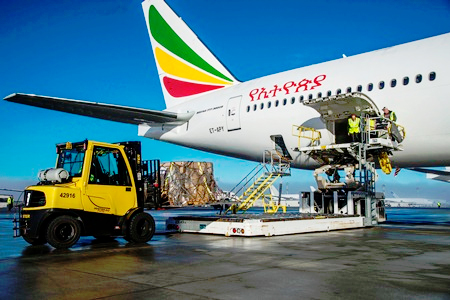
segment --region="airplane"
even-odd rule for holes
[[[379,50],[295,69],[243,82],[239,81],[201,41],[183,20],[162,0],[145,0],[142,5],[166,106],[164,111],[36,95],[15,93],[5,97],[7,101],[97,118],[138,125],[138,135],[145,137],[218,154],[260,162],[266,150],[279,147],[284,155],[291,158],[291,167],[311,170],[319,165],[305,153],[298,151],[299,137],[292,134],[293,125],[313,128],[321,133],[319,145],[329,145],[343,140],[347,136],[346,121],[351,113],[369,112],[381,117],[381,108],[385,106],[397,113],[399,123],[406,128],[407,135],[402,144],[404,151],[396,152],[392,159],[395,166],[404,168],[445,166],[450,165],[450,156],[447,147],[450,143],[447,118],[450,105],[448,99],[450,84],[450,33]]]
[[[425,173],[426,174],[426,178],[428,179],[446,182],[449,183],[450,181],[450,167],[446,166],[448,167],[445,167],[445,170],[440,170],[421,168],[417,167],[408,169],[410,170],[418,172]]]
[[[389,197],[385,198],[385,203],[386,207],[393,207],[391,208],[400,207],[437,207],[437,203],[425,198],[401,198],[395,193],[391,191],[391,193],[392,197]]]

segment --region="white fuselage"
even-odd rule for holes
[[[348,87],[354,93],[361,84],[363,93],[372,99],[380,111],[383,105],[396,112],[398,123],[406,128],[406,138],[402,144],[405,151],[396,152],[393,158],[394,165],[401,167],[424,166],[441,166],[450,165],[450,128],[448,119],[450,108],[450,33],[439,36],[367,53],[305,67],[260,78],[237,84],[225,89],[210,93],[170,108],[169,111],[178,112],[195,111],[195,115],[186,123],[180,126],[169,126],[158,128],[140,125],[139,134],[144,136],[210,152],[261,162],[264,150],[274,149],[273,135],[281,135],[293,160],[292,166],[299,168],[312,168],[316,163],[293,149],[298,146],[298,138],[292,135],[292,125],[301,125],[318,129],[322,132],[321,145],[334,142],[334,134],[327,129],[325,124],[316,110],[303,104],[300,98],[326,96],[329,90],[334,95],[347,92]],[[396,80],[396,87],[391,87],[392,79]],[[298,89],[300,81],[307,84]],[[434,81],[429,78],[431,73],[435,74]],[[408,84],[404,85],[405,76],[409,79]],[[373,84],[373,89],[369,92],[368,85]],[[384,88],[380,89],[380,82],[384,82]],[[421,83],[415,81],[421,75]],[[292,82],[296,83],[296,87],[290,87]]]

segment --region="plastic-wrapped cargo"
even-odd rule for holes
[[[213,165],[211,162],[194,162],[183,161],[181,162],[167,162],[161,164],[162,195],[163,199],[166,198],[171,206],[203,205],[216,202],[217,196],[221,191],[218,187],[214,178]]]

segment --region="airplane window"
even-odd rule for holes
[[[322,97],[322,93],[320,91],[317,95],[318,98],[321,98]]]
[[[362,92],[362,86],[360,85],[357,86],[357,91],[360,92]]]
[[[275,105],[277,108],[279,104],[279,100],[276,100]]]
[[[261,103],[260,106],[261,111],[264,107],[264,103]]]
[[[384,81],[380,81],[379,84],[379,89],[383,89],[385,85],[385,82]]]
[[[283,105],[286,105],[287,103],[287,99],[284,99],[283,101]]]
[[[422,75],[420,74],[419,73],[416,77],[416,83],[420,83],[422,80]]]
[[[337,95],[341,94],[341,89],[338,89],[336,92]]]
[[[302,94],[299,99],[300,103],[303,103],[304,97]]]
[[[308,99],[311,99],[309,100],[313,99],[313,95],[311,94],[309,94]]]
[[[395,87],[397,82],[396,83],[396,79],[392,79],[391,82],[391,87]]]
[[[347,93],[351,93],[352,92],[352,88],[350,87],[347,88]]]
[[[409,82],[409,78],[408,77],[404,77],[403,80],[403,85],[408,85]]]
[[[267,107],[268,108],[272,107],[271,106],[271,102],[269,100]]]
[[[247,106],[247,112],[251,111],[250,110],[250,106]]]
[[[329,90],[327,93],[327,96],[331,96],[332,94],[331,90],[330,92]]]
[[[294,104],[295,102],[295,97],[292,97],[291,100],[291,104]]]
[[[371,83],[369,83],[367,89],[368,91],[372,91],[373,88],[373,84]]]
[[[434,72],[430,72],[429,76],[429,80],[432,81],[434,81],[436,78],[436,73]]]
[[[257,105],[255,103],[253,109],[255,112],[257,109]]]

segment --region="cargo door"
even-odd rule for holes
[[[379,109],[369,97],[362,93],[354,92],[355,93],[350,93],[331,96],[306,100],[304,101],[304,105],[311,107],[320,113],[322,119],[326,121],[327,127],[335,137],[335,143],[341,143],[348,142],[347,127],[348,122],[347,120],[353,113],[359,116],[363,113],[373,116],[381,116]]]
[[[226,118],[227,130],[230,131],[237,130],[241,129],[240,122],[240,105],[242,97],[243,96],[238,96],[229,99],[227,105],[227,114]]]
[[[329,121],[343,120],[348,118],[353,113],[358,116],[362,113],[379,116],[381,115],[379,110],[373,101],[367,96],[361,93],[355,93],[342,94],[328,97],[318,98],[304,101],[304,105],[311,107],[319,112],[324,120]]]

